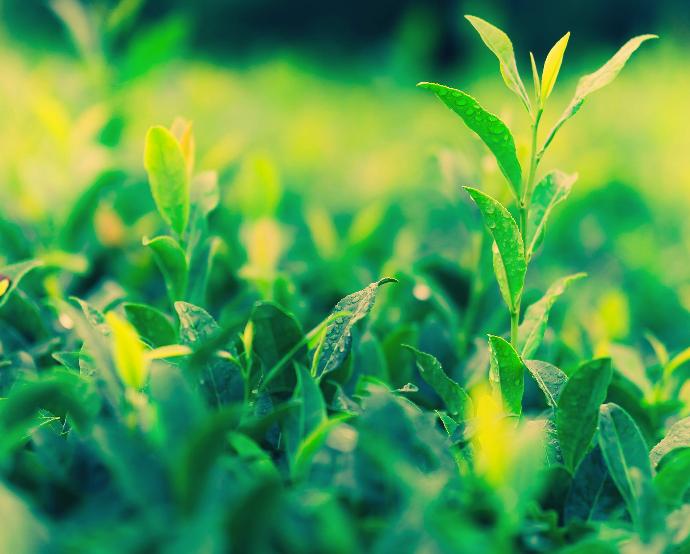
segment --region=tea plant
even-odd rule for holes
[[[489,335],[491,389],[504,407],[495,413],[517,418],[521,416],[525,373],[529,373],[543,393],[550,410],[547,427],[549,465],[552,471],[569,473],[574,478],[565,504],[565,519],[581,516],[586,521],[594,517],[607,477],[615,484],[642,543],[661,549],[659,534],[664,526],[664,506],[670,518],[683,517],[676,511],[678,496],[671,503],[663,483],[667,478],[682,489],[681,498],[690,482],[678,472],[685,462],[670,463],[656,476],[652,464],[659,459],[648,448],[633,418],[616,403],[605,403],[613,375],[610,358],[598,358],[585,363],[568,376],[550,363],[531,359],[542,342],[552,306],[573,281],[585,276],[581,273],[561,278],[550,287],[541,299],[531,305],[522,314],[521,303],[528,266],[544,238],[546,224],[554,207],[568,197],[577,175],[554,170],[539,178],[540,163],[561,127],[577,113],[589,95],[612,82],[638,47],[656,35],[642,35],[629,40],[611,59],[595,72],[581,78],[571,101],[541,142],[539,132],[545,107],[557,80],[570,34],[564,35],[548,53],[540,76],[534,56],[530,54],[534,90],[529,95],[518,71],[511,41],[503,31],[477,17],[466,17],[499,61],[500,72],[507,87],[518,96],[530,119],[531,137],[526,172],[519,161],[514,138],[506,124],[464,91],[424,81],[417,86],[431,91],[476,133],[493,154],[513,196],[515,216],[496,199],[475,188],[464,187],[479,209],[493,242],[493,268],[500,291],[510,316],[510,343],[499,336]],[[429,371],[442,372],[437,363],[418,353],[422,375]],[[448,388],[436,379],[430,382],[444,399]],[[687,439],[686,420],[680,420],[678,431]],[[459,423],[446,416],[443,423],[454,427]],[[466,398],[464,391],[458,391],[455,398]],[[591,444],[596,435],[599,444],[592,449]],[[671,441],[671,432],[660,444]],[[482,419],[477,406],[476,417]]]
[[[530,159],[521,162],[511,130],[464,91],[423,82],[487,144],[507,181],[515,203],[509,207],[476,188],[467,188],[493,240],[493,267],[510,320],[509,341],[498,334],[488,336],[488,360],[459,351],[463,367],[454,367],[427,344],[457,330],[455,309],[413,265],[384,259],[369,273],[356,264],[361,238],[382,222],[378,207],[354,217],[344,240],[326,211],[282,197],[274,166],[265,156],[248,156],[232,182],[212,171],[198,171],[195,136],[191,123],[181,118],[147,131],[139,171],[109,170],[98,177],[75,204],[58,233],[36,245],[3,220],[8,261],[0,273],[0,552],[543,552],[671,552],[687,550],[690,543],[690,424],[685,397],[690,349],[671,356],[661,342],[649,336],[657,361],[646,367],[633,352],[617,351],[624,364],[601,356],[572,368],[537,359],[554,303],[582,273],[560,278],[538,301],[522,309],[527,268],[542,242],[551,211],[569,195],[576,177],[556,170],[540,176],[541,160],[562,125],[577,112],[588,95],[611,82],[648,35],[632,39],[598,71],[581,79],[573,99],[545,138],[538,133],[547,102],[556,83],[569,35],[556,43],[539,74],[532,55],[534,91],[529,95],[520,77],[508,36],[482,19],[468,18],[498,59],[503,79],[524,105],[532,125]],[[300,270],[286,262],[305,251],[303,234],[317,255],[331,257],[327,277],[315,266]],[[300,249],[285,247],[286,222],[300,235]],[[351,282],[355,274],[362,288],[347,295],[336,282]],[[421,326],[422,315],[412,296],[432,315]],[[283,222],[282,203],[298,216]],[[349,247],[356,253],[340,261],[338,252]]]

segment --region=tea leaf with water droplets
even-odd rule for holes
[[[564,465],[572,474],[586,453],[589,447],[596,430],[599,416],[599,408],[605,399],[607,390],[612,377],[612,368],[610,358],[601,358],[592,360],[581,365],[569,378],[562,390],[558,402],[558,407],[556,411],[556,423],[557,435]]]
[[[202,308],[186,302],[179,301],[174,304],[180,322],[179,333],[180,339],[184,345],[196,346],[200,343],[210,338],[221,329],[211,315],[207,311]]]
[[[579,81],[573,98],[551,130],[538,156],[541,157],[562,125],[579,110],[587,96],[612,82],[622,69],[630,57],[645,40],[659,38],[655,35],[648,34],[635,37],[626,42],[604,65],[595,72],[582,77]]]
[[[552,171],[543,178],[534,188],[531,198],[526,228],[526,255],[529,260],[537,247],[544,232],[546,223],[552,209],[559,203],[566,199],[570,193],[573,185],[577,179],[577,174],[566,174],[560,171]]]
[[[415,355],[416,362],[420,375],[424,380],[439,396],[443,401],[451,415],[463,415],[471,411],[471,407],[472,401],[464,389],[456,382],[447,375],[440,363],[435,357],[429,354],[418,350],[408,345],[403,345]]]
[[[476,189],[465,187],[465,189],[470,195],[481,211],[484,221],[495,242],[494,268],[504,300],[511,311],[517,310],[524,285],[525,274],[527,269],[522,238],[517,225],[511,214],[499,202],[488,195]]]
[[[527,308],[522,323],[519,328],[519,345],[522,358],[530,358],[536,351],[543,339],[547,324],[550,311],[557,299],[564,293],[566,289],[572,282],[577,280],[586,276],[585,272],[564,277],[555,282],[547,291],[542,298]]]
[[[512,43],[507,34],[500,29],[482,19],[475,16],[467,15],[465,17],[476,30],[487,47],[492,51],[499,61],[500,65],[500,71],[505,83],[522,101],[529,112],[530,109],[530,102],[523,83],[520,77],[516,62]]]
[[[523,362],[539,387],[545,395],[547,402],[552,408],[556,408],[561,391],[567,380],[567,375],[561,370],[555,366],[546,362],[537,360],[526,360]]]
[[[489,335],[490,363],[490,369],[489,378],[492,389],[500,394],[507,413],[519,416],[522,411],[522,399],[524,391],[524,364],[511,344],[501,337]]]
[[[398,282],[392,278],[383,278],[361,290],[345,297],[336,304],[331,313],[347,312],[336,318],[328,326],[316,365],[318,377],[337,369],[347,357],[350,351],[352,339],[352,329],[355,324],[366,316],[374,305],[378,289],[381,285],[392,282]]]
[[[649,455],[652,465],[657,466],[662,459],[668,454],[674,450],[680,448],[690,448],[690,417],[686,417],[673,424],[662,440],[654,446]]]
[[[467,126],[478,135],[494,155],[502,172],[505,176],[516,199],[520,199],[522,183],[522,174],[516,151],[514,140],[508,128],[498,117],[484,109],[477,100],[462,91],[434,83],[422,82],[417,86],[431,91],[449,108],[461,117]]]

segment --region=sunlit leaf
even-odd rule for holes
[[[190,206],[189,177],[186,160],[181,146],[173,134],[163,126],[155,126],[150,128],[147,134],[144,153],[144,165],[147,172],[152,194],[160,215],[164,220],[179,236],[183,235],[188,222]]]
[[[106,316],[106,320],[112,332],[113,350],[113,356],[116,368],[124,384],[134,389],[141,389],[145,385],[148,375],[148,365],[146,360],[144,347],[134,327],[127,321],[121,318],[115,312],[109,312]]]
[[[579,81],[573,98],[551,130],[540,152],[544,152],[561,126],[579,110],[587,96],[612,82],[622,69],[630,57],[639,47],[642,43],[650,39],[659,38],[655,35],[647,34],[632,38],[617,51],[615,55],[594,73],[582,77]]]
[[[540,98],[542,105],[551,93],[556,82],[570,35],[569,31],[560,39],[555,44],[549,52],[545,61],[542,74]]]
[[[530,109],[529,99],[517,68],[513,47],[512,43],[506,33],[489,23],[475,16],[467,15],[465,17],[469,21],[479,34],[483,41],[499,60],[501,73],[506,84],[520,98],[527,109]]]

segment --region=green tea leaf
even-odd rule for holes
[[[542,74],[540,100],[542,105],[551,93],[557,79],[561,66],[565,50],[567,46],[570,34],[569,31],[554,45],[547,55],[544,65]]]
[[[544,232],[546,224],[552,209],[558,204],[567,198],[571,191],[573,185],[577,179],[577,174],[566,174],[560,171],[552,171],[536,184],[532,193],[526,228],[526,255],[529,260],[537,247]]]
[[[665,456],[674,450],[680,448],[690,448],[690,417],[686,417],[673,424],[663,439],[659,443],[654,446],[649,455],[652,464],[656,467]]]
[[[636,526],[642,529],[648,526],[650,522],[644,521],[646,514],[646,504],[652,500],[644,498],[647,489],[652,481],[653,473],[648,454],[646,445],[639,429],[628,413],[616,404],[609,403],[601,406],[600,411],[599,434],[599,445],[613,480],[624,499],[629,512]]]
[[[318,377],[336,370],[344,362],[350,351],[352,340],[352,330],[355,324],[366,316],[374,305],[378,289],[381,285],[398,281],[392,278],[384,278],[360,290],[345,297],[336,304],[331,313],[344,313],[329,323],[316,365]]]
[[[524,363],[529,372],[545,396],[548,404],[555,409],[558,403],[558,399],[563,388],[567,381],[567,375],[561,370],[555,366],[544,361],[532,360],[525,360]]]
[[[34,269],[44,264],[39,260],[27,260],[25,261],[16,263],[5,266],[0,269],[0,307],[2,307],[6,302],[24,276]]]
[[[312,461],[315,455],[324,444],[329,435],[334,429],[353,417],[351,414],[341,413],[322,421],[320,425],[313,430],[304,440],[296,453],[291,473],[294,479],[300,479],[307,475],[309,469]]]
[[[612,366],[609,358],[601,358],[592,360],[581,365],[569,378],[562,390],[558,402],[558,407],[556,411],[556,429],[564,465],[573,474],[589,447],[596,430],[599,417],[599,408],[606,398],[606,392],[612,377]]]
[[[511,311],[515,311],[519,305],[524,283],[527,268],[522,238],[517,225],[511,214],[499,202],[488,195],[476,189],[465,187],[468,192],[481,211],[484,221],[495,242],[496,253],[494,257],[495,262],[494,267],[504,300]],[[497,259],[500,263],[497,267]]]
[[[427,353],[422,352],[408,345],[403,345],[415,355],[416,363],[421,376],[424,380],[439,396],[443,401],[447,408],[449,413],[453,415],[463,415],[472,410],[471,409],[472,402],[469,396],[461,386],[447,375],[443,369],[439,361],[433,356]]]
[[[195,346],[210,338],[221,329],[215,320],[207,311],[202,308],[186,302],[179,301],[174,304],[180,322],[179,333],[180,339],[184,345]]]
[[[105,336],[109,336],[111,331],[103,313],[98,309],[84,300],[74,296],[69,298],[78,303],[88,323],[95,329]]]
[[[522,358],[530,358],[537,350],[543,339],[547,324],[550,311],[556,301],[565,291],[568,286],[574,281],[587,276],[583,273],[576,274],[564,277],[555,282],[547,291],[542,298],[527,308],[521,324],[519,328],[519,344]]]
[[[522,412],[522,399],[524,391],[524,364],[511,344],[501,337],[489,335],[490,363],[489,379],[493,390],[500,394],[507,412],[519,416]]]
[[[293,460],[296,453],[305,439],[327,419],[327,414],[325,402],[319,386],[306,368],[301,364],[296,364],[297,384],[292,398],[299,403],[299,407],[291,412],[292,417],[288,417],[285,433],[286,449],[291,460]]]
[[[184,234],[189,218],[190,202],[189,179],[185,157],[180,144],[169,130],[161,126],[155,126],[150,128],[147,134],[144,153],[144,165],[148,175],[152,195],[158,210],[164,221],[180,236]]]
[[[160,236],[152,239],[144,238],[143,245],[149,247],[153,251],[155,259],[163,275],[170,300],[174,302],[183,298],[187,289],[188,273],[188,267],[185,254],[180,245],[176,240],[168,236]]]
[[[579,519],[584,522],[605,520],[620,501],[620,496],[611,478],[600,448],[596,445],[587,455],[579,466],[574,476],[569,490],[565,500],[564,511],[565,522],[568,523],[575,519]]]
[[[160,311],[148,305],[135,303],[126,303],[122,305],[128,319],[136,329],[140,337],[154,348],[169,345],[175,344],[177,340],[177,333],[167,316]]]
[[[523,83],[520,77],[516,62],[512,43],[506,33],[489,23],[475,16],[465,15],[466,18],[476,30],[487,47],[492,51],[499,61],[501,74],[508,88],[518,95],[527,109],[530,110],[530,102]]]
[[[495,156],[500,169],[506,178],[516,199],[520,199],[522,183],[522,172],[517,156],[514,139],[508,128],[498,117],[484,109],[477,100],[462,91],[434,83],[422,82],[416,86],[432,91],[444,104],[461,117],[467,126],[478,135]]]
[[[665,463],[654,479],[654,485],[662,501],[669,506],[676,507],[682,503],[685,495],[690,488],[690,449],[685,449],[673,457],[669,462]]]
[[[278,384],[290,389],[295,383],[292,371],[286,372],[282,370],[293,360],[299,360],[304,358],[306,353],[306,340],[300,324],[294,317],[272,302],[260,302],[255,305],[250,317],[253,327],[253,350],[262,362],[265,371],[264,386],[278,375],[284,377]]]
[[[557,132],[564,123],[578,112],[587,96],[612,82],[622,69],[630,57],[645,40],[659,38],[655,35],[648,34],[632,38],[621,47],[612,58],[594,73],[584,76],[579,81],[574,96],[550,132],[540,152],[539,158],[549,145]]]
[[[106,316],[106,320],[112,332],[113,346],[113,356],[116,368],[124,384],[131,388],[139,390],[145,385],[148,375],[148,366],[144,354],[144,348],[134,327],[127,321],[120,318],[115,312],[109,312]]]
[[[530,62],[532,71],[534,91],[535,98],[538,99],[540,98],[540,94],[541,86],[539,72],[538,72],[534,56],[532,52],[530,52]]]

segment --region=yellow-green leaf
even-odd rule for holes
[[[140,389],[145,385],[148,374],[148,365],[146,361],[144,346],[134,328],[130,323],[113,312],[109,312],[106,316],[106,320],[112,332],[112,352],[115,366],[122,381],[125,385],[134,389]]]
[[[169,226],[179,235],[183,234],[188,223],[190,206],[189,177],[186,160],[181,145],[172,133],[163,126],[154,126],[149,129],[146,138],[144,157],[144,165],[148,175],[152,195],[160,215]]]
[[[630,57],[639,47],[642,43],[650,39],[659,38],[655,35],[648,34],[636,37],[630,40],[618,50],[616,54],[599,69],[594,73],[584,76],[579,80],[574,97],[550,132],[540,152],[540,158],[561,126],[579,110],[587,96],[612,82],[622,69]]]
[[[568,31],[552,48],[546,58],[543,69],[541,81],[541,93],[540,97],[542,105],[551,93],[557,79],[561,66],[565,50],[567,46],[570,35]]]

